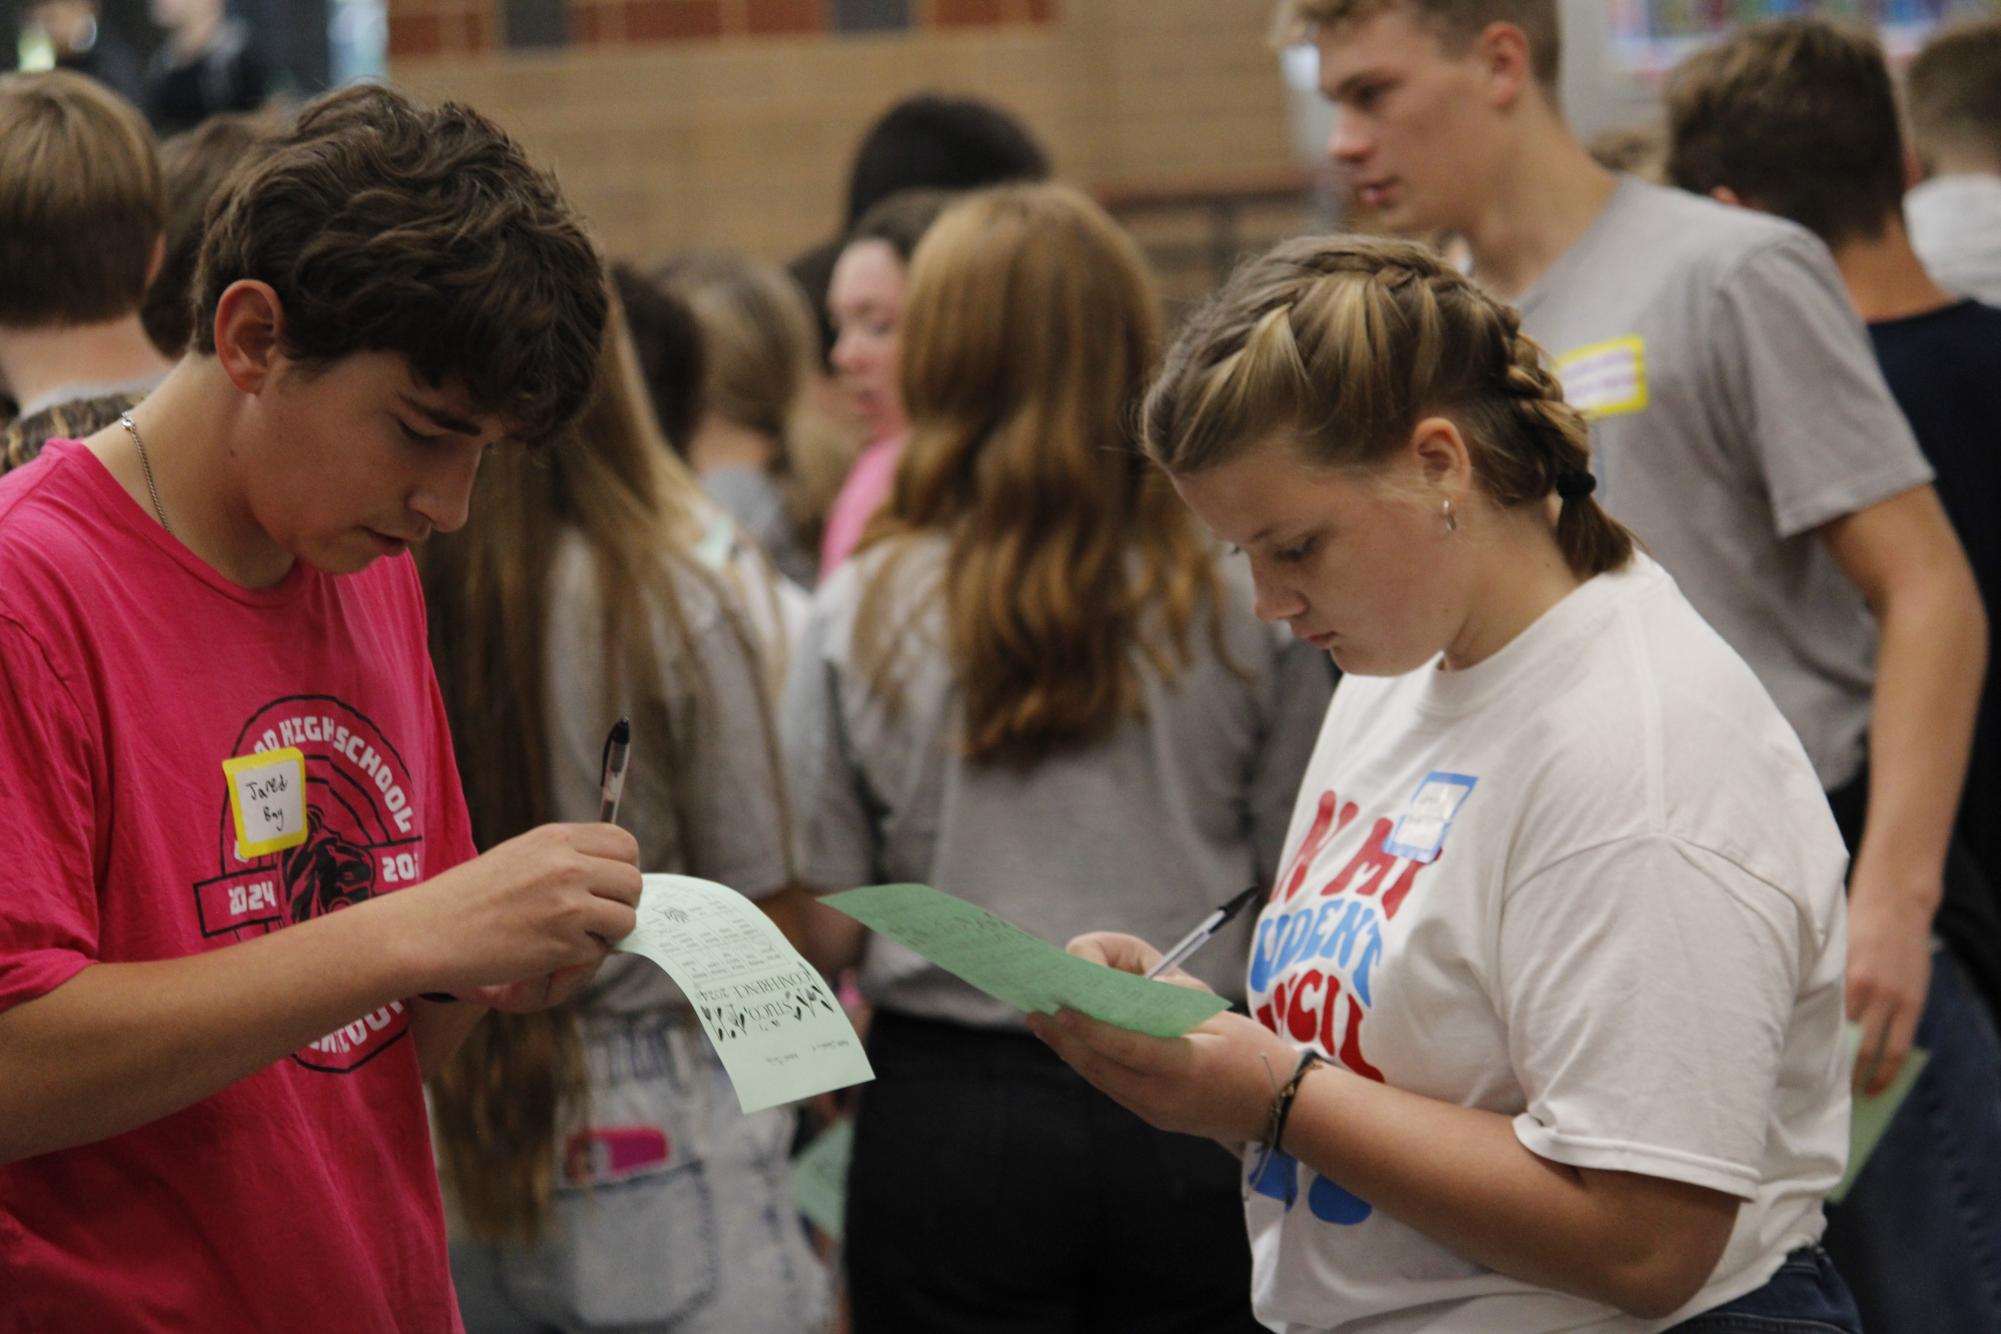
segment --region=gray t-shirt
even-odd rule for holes
[[[691,875],[725,884],[754,900],[767,897],[791,883],[792,855],[774,720],[763,695],[763,672],[744,626],[745,616],[721,581],[686,563],[673,567],[675,588],[693,656],[678,652],[664,625],[660,626],[659,653],[674,738],[634,735],[618,820],[639,839],[643,870]],[[631,713],[630,699],[609,699],[595,563],[582,538],[572,532],[563,539],[550,573],[547,702],[557,820],[589,822],[598,818],[603,745],[611,724],[621,712]],[[586,1009],[635,1014],[685,1002],[679,990],[652,962],[618,954],[607,960],[583,1000]],[[670,771],[697,775],[684,785],[687,809],[677,821]]]
[[[1592,419],[1593,468],[1607,509],[1634,530],[1707,621],[1744,657],[1800,737],[1824,786],[1836,788],[1855,776],[1864,755],[1874,681],[1875,627],[1863,599],[1814,529],[1929,481],[1932,474],[1884,383],[1864,329],[1821,242],[1790,223],[1627,177],[1589,230],[1520,301],[1526,330],[1548,351],[1569,398]]]
[[[898,562],[887,624],[912,626],[897,660],[898,698],[892,706],[856,666],[852,638],[860,595],[891,548],[878,545],[843,564],[821,587],[792,667],[782,715],[788,772],[803,827],[802,881],[825,890],[882,882],[920,881],[986,908],[1054,944],[1093,929],[1128,931],[1164,947],[1242,887],[1273,880],[1296,792],[1330,696],[1333,676],[1327,656],[1254,619],[1247,570],[1237,561],[1225,566],[1222,638],[1229,662],[1217,654],[1206,610],[1191,629],[1192,661],[1170,683],[1140,659],[1146,718],[1125,720],[1104,742],[1055,753],[1025,772],[963,759],[960,695],[948,662],[940,583],[944,540],[925,537]],[[1021,1016],[885,938],[874,938],[862,968],[862,989],[874,1003],[911,1015],[988,1027],[1020,1027]],[[1242,997],[1249,913],[1197,956],[1189,968],[1225,996]]]
[[[784,496],[771,475],[759,469],[732,467],[710,471],[700,478],[704,489],[764,550],[781,573],[803,588],[811,588],[817,581],[817,556],[805,548],[786,508]]]

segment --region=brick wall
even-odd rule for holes
[[[921,89],[971,93],[1008,105],[1044,140],[1062,174],[1093,189],[1265,179],[1288,168],[1285,96],[1265,39],[1267,0],[391,0],[392,77],[426,96],[461,98],[496,116],[557,171],[612,253],[650,259],[690,245],[726,245],[781,259],[828,235],[837,223],[851,150],[868,123],[896,98]]]

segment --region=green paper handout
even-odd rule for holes
[[[923,885],[890,883],[829,895],[820,901],[843,912],[877,932],[895,940],[987,994],[1025,1012],[1051,1014],[1064,1007],[1121,1028],[1160,1037],[1178,1037],[1227,1008],[1227,1002],[1211,994],[1114,970],[1072,955],[1025,932],[987,911]]]
[[[853,1027],[817,970],[798,954],[761,909],[729,887],[689,876],[646,874],[636,930],[612,948],[647,958],[665,970],[683,990],[729,1075],[743,1111],[749,1113],[873,1079],[873,1074]]]
[[[852,1156],[854,1121],[844,1116],[826,1128],[792,1160],[792,1182],[798,1211],[812,1224],[836,1242],[843,1239],[847,1176]]]
[[[1907,1097],[1929,1059],[1929,1053],[1922,1048],[1912,1047],[1896,1077],[1883,1093],[1873,1096],[1854,1093],[1852,1102],[1848,1160],[1843,1177],[1828,1196],[1830,1202],[1838,1204],[1842,1202],[1899,1108]],[[1852,1070],[1861,1044],[1860,1026],[1852,1022],[1847,1025],[1847,1061],[1842,1069]]]

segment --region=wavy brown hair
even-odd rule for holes
[[[1450,416],[1466,436],[1476,479],[1491,501],[1505,509],[1547,503],[1560,479],[1589,470],[1589,432],[1582,414],[1567,403],[1537,344],[1521,332],[1519,312],[1485,293],[1428,247],[1400,241],[1342,237],[1291,240],[1244,264],[1183,328],[1146,400],[1145,448],[1165,472],[1184,476],[1217,466],[1275,437],[1289,437],[1312,466],[1367,472],[1403,448],[1423,415]],[[1588,494],[1561,501],[1555,538],[1571,571],[1586,578],[1627,564],[1634,538]]]
[[[140,314],[148,336],[164,356],[178,359],[191,341],[193,322],[191,291],[208,212],[230,174],[251,156],[266,139],[283,130],[283,121],[268,111],[249,113],[218,113],[161,144],[160,163],[166,189],[165,242],[161,266],[146,290]]]
[[[893,699],[897,650],[907,626],[892,624],[890,589],[911,537],[941,534],[949,547],[943,577],[949,656],[964,705],[964,752],[972,758],[1026,765],[1054,748],[1097,741],[1143,708],[1136,651],[1169,677],[1189,659],[1189,631],[1202,603],[1219,607],[1218,575],[1210,547],[1134,445],[1133,410],[1159,346],[1162,324],[1156,295],[1137,246],[1098,206],[1069,186],[1006,186],[970,196],[944,211],[915,253],[902,329],[902,389],[912,427],[888,503],[869,528],[864,544],[891,546],[862,594],[857,627],[858,660],[880,690]]]
[[[478,845],[484,849],[552,819],[555,810],[547,702],[551,566],[565,533],[580,533],[592,553],[608,676],[600,704],[608,717],[629,700],[635,729],[656,754],[676,754],[676,721],[668,700],[667,658],[672,658],[677,696],[705,708],[706,690],[676,587],[678,581],[716,579],[694,555],[693,477],[673,461],[651,413],[637,360],[615,303],[592,398],[567,440],[546,453],[498,449],[482,469],[467,526],[428,543],[422,556],[431,645]],[[485,1241],[531,1243],[539,1236],[554,1196],[556,1139],[561,1126],[583,1118],[588,1084],[574,1007],[485,1018],[432,1082],[432,1104],[444,1177],[472,1233]],[[669,764],[677,826],[687,831],[694,775]],[[756,655],[740,617],[725,615],[725,632],[739,636],[748,660]],[[734,605],[718,582],[718,601]]]
[[[385,86],[357,85],[319,96],[236,173],[209,212],[192,285],[193,351],[212,355],[216,307],[231,282],[255,278],[275,289],[284,312],[284,351],[307,366],[323,366],[357,350],[399,353],[425,382],[462,388],[476,410],[505,418],[523,438],[538,442],[558,435],[592,390],[608,300],[599,258],[551,176],[531,165],[517,145],[493,122],[462,104],[426,107]]]

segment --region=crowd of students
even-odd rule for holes
[[[1948,1332],[2001,1329],[2001,840],[2001,707],[1987,701],[2001,391],[2001,233],[1969,221],[2001,197],[2001,20],[1942,31],[1896,83],[1873,36],[1817,18],[1749,25],[1690,58],[1668,82],[1663,185],[1606,170],[1563,121],[1553,0],[1285,0],[1281,33],[1316,46],[1338,161],[1380,231],[1295,239],[1247,261],[1171,337],[1141,250],[1003,111],[929,95],[893,107],[859,150],[841,235],[783,268],[719,251],[609,264],[551,177],[477,110],[356,86],[288,111],[212,119],[160,146],[132,106],[79,71],[0,77],[0,389],[10,401],[0,488],[0,813],[16,849],[0,900],[0,1329],[627,1331],[1511,1330]],[[684,995],[648,961],[612,954],[654,870],[728,884],[848,990],[877,1078],[850,1094],[743,1116]],[[1176,1040],[1011,1008],[815,902],[819,894],[882,881],[926,882],[1110,967],[1140,973],[1213,904],[1255,884],[1260,906],[1167,980],[1221,994],[1232,1009]],[[801,1139],[853,1118],[843,1235],[807,1228],[789,1174]],[[1918,1047],[1929,1057],[1873,1158],[1838,1204],[1852,1097],[1890,1088]],[[618,828],[596,822],[601,740],[621,715],[639,738]]]

